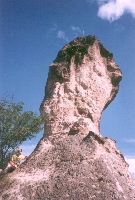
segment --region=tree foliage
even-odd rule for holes
[[[7,158],[9,158],[9,154],[16,150],[19,146],[21,144],[28,139],[32,139],[38,133],[43,129],[43,124],[48,117],[46,116],[37,116],[37,114],[31,111],[29,111],[23,112],[23,108],[24,104],[23,102],[15,103],[6,99],[2,99],[1,101],[0,99],[0,168],[4,168],[7,161]]]

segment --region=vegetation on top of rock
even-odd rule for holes
[[[75,56],[75,64],[78,64],[84,58],[82,57],[88,53],[88,47],[93,45],[96,39],[96,37],[94,36],[89,36],[91,35],[84,37],[79,37],[69,43],[68,45],[64,46],[62,50],[60,51],[59,52],[54,62],[66,62],[70,63],[72,57]],[[102,56],[106,58],[112,58],[113,56],[113,54],[108,51],[99,41],[100,52],[101,56]]]
[[[74,45],[78,44],[79,45],[84,45],[88,47],[88,46],[93,45],[96,39],[96,37],[95,36],[87,35],[89,36],[82,37],[78,37],[73,41],[68,44]]]
[[[89,45],[93,45],[94,42],[96,38],[94,37],[96,36],[88,36],[86,37],[79,37],[72,41],[67,45],[60,51],[59,52],[55,60],[53,61],[56,62],[62,62],[66,61],[66,62],[70,63],[72,57],[75,56],[75,64],[77,64],[82,60],[84,55],[88,53],[88,47]]]
[[[101,56],[107,58],[113,58],[113,54],[108,50],[100,43],[99,42],[100,52]]]
[[[63,68],[62,66],[66,65],[67,71],[68,72],[70,73],[69,66],[72,58],[74,57],[74,62],[76,65],[77,66],[82,64],[82,61],[84,57],[84,55],[86,55],[88,54],[88,50],[89,46],[92,46],[96,40],[97,40],[99,45],[100,51],[101,56],[107,58],[108,60],[108,58],[112,59],[113,58],[113,54],[102,45],[96,38],[97,37],[93,36],[89,35],[90,36],[83,37],[79,37],[72,41],[68,44],[62,48],[63,49],[59,51],[57,56],[53,63],[55,64],[51,66],[50,67],[50,75],[52,79],[58,79],[59,81],[63,81],[64,79],[62,72]],[[62,65],[60,68],[60,63],[62,63]]]
[[[50,66],[50,75],[51,79],[56,80],[54,79],[58,79],[60,81],[64,80],[63,79],[62,75],[58,69],[58,67],[53,65],[54,66]]]

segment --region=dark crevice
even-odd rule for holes
[[[95,137],[93,138],[99,142],[99,144],[104,144],[105,143],[104,139],[94,133],[95,132],[90,131],[87,136],[82,140],[85,141],[91,137]]]

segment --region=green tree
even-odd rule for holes
[[[49,118],[46,116],[37,116],[37,114],[31,111],[23,112],[23,108],[24,104],[23,102],[15,103],[6,99],[2,99],[1,101],[0,99],[0,168],[3,169],[7,163],[11,153],[15,151],[19,146],[21,144],[28,139],[31,139],[44,128],[43,127],[44,122]]]

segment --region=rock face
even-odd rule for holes
[[[41,106],[41,113],[47,112],[50,116],[50,122],[45,127],[45,135],[60,134],[73,134],[80,133],[86,136],[90,130],[99,135],[100,134],[99,125],[100,121],[101,113],[114,98],[118,91],[118,84],[122,77],[121,71],[114,61],[112,53],[105,49],[101,43],[93,36],[89,36],[82,38],[78,38],[67,45],[58,53],[58,55],[50,67],[50,69],[47,83],[46,88],[45,98]]]
[[[88,37],[78,38],[67,45],[59,52],[57,57],[50,67],[46,88],[45,97],[40,108],[42,114],[49,113],[50,119],[45,125],[45,132],[43,137],[30,157],[15,171],[7,176],[1,181],[0,186],[1,199],[16,200],[61,200],[65,199],[70,200],[86,200],[90,199],[95,200],[135,200],[135,181],[128,171],[128,166],[121,152],[115,147],[115,141],[100,134],[100,119],[102,111],[106,108],[116,95],[118,91],[118,84],[122,77],[120,69],[113,60],[113,55],[93,36],[86,36]]]

